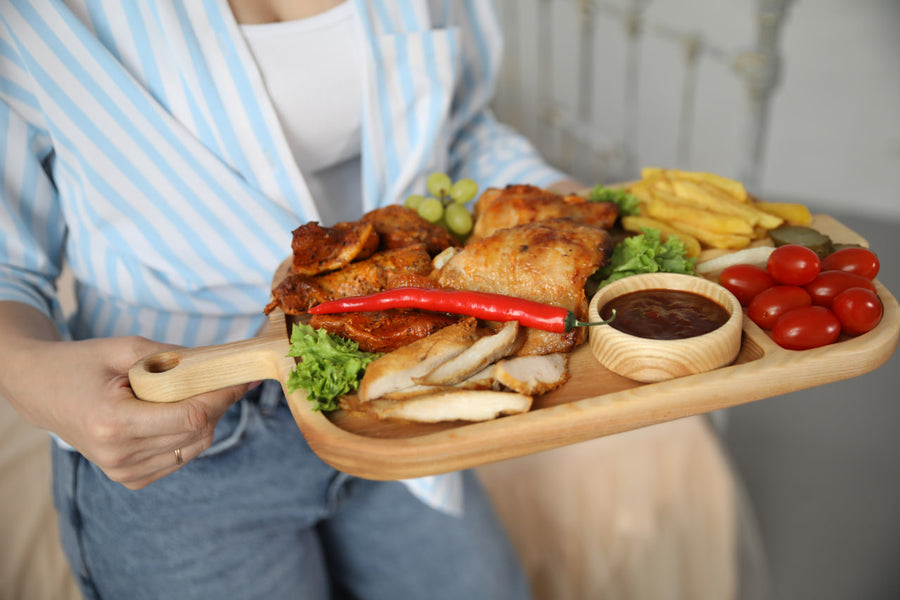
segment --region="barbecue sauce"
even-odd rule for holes
[[[728,311],[715,301],[696,293],[677,290],[659,289],[651,289],[626,293],[611,300],[602,307],[600,313],[601,319],[609,319],[615,309],[615,317],[609,326],[628,334],[648,339],[666,340],[681,339],[702,335],[721,327],[730,317]]]

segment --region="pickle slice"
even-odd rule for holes
[[[834,244],[830,237],[810,227],[795,225],[783,225],[769,231],[769,235],[776,247],[789,244],[796,244],[808,247],[817,253],[820,258],[823,258],[834,251]]]

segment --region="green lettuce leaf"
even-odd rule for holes
[[[661,242],[660,231],[645,227],[642,234],[627,237],[614,248],[609,264],[598,272],[601,287],[616,280],[635,274],[660,272],[689,274],[693,275],[696,259],[686,257],[686,251],[683,242],[676,237],[669,238],[665,243]]]
[[[636,215],[640,214],[640,200],[635,196],[620,188],[613,188],[598,184],[589,192],[589,200],[597,202],[605,201],[615,203],[618,207],[619,216],[623,216]]]
[[[301,358],[285,383],[288,392],[305,389],[309,401],[313,402],[315,410],[329,412],[339,409],[337,400],[340,396],[356,390],[367,365],[381,355],[362,351],[355,342],[330,334],[322,329],[314,329],[308,325],[296,324],[292,328],[290,349],[287,356]]]

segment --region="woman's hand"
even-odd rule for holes
[[[245,393],[247,385],[235,386],[173,403],[155,403],[139,400],[132,392],[128,378],[129,367],[148,354],[174,349],[171,345],[161,344],[137,336],[70,342],[56,341],[45,335],[17,337],[18,331],[3,327],[9,315],[0,308],[0,361],[4,362],[4,373],[0,378],[0,392],[30,424],[55,433],[103,470],[107,476],[131,489],[139,489],[180,468],[176,453],[186,462],[195,457],[211,445],[215,425],[228,408]]]

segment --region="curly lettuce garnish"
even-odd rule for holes
[[[640,199],[621,188],[613,188],[598,184],[589,192],[589,200],[596,202],[614,202],[618,207],[619,216],[627,216],[640,214]]]
[[[660,230],[644,227],[641,234],[625,238],[614,248],[608,265],[597,272],[596,276],[601,280],[600,287],[617,280],[634,274],[664,272],[671,273],[694,274],[695,258],[687,258],[685,246],[681,240],[673,235],[665,243],[661,242]]]
[[[315,329],[308,325],[294,324],[291,335],[291,341],[288,356],[301,358],[284,384],[290,393],[300,389],[306,390],[308,400],[314,404],[314,410],[326,412],[337,410],[339,397],[356,390],[367,365],[381,355],[359,350],[357,343],[329,333],[322,329]]]

